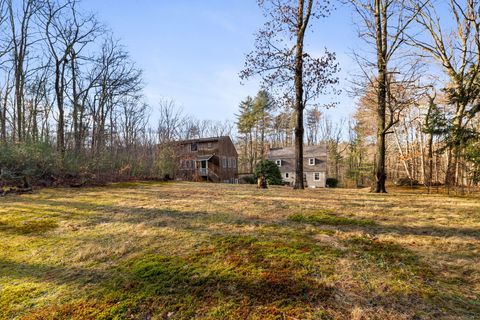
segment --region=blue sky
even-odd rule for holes
[[[178,0],[174,1],[160,0],[84,0],[81,5],[88,11],[96,12],[100,20],[106,24],[128,49],[133,59],[143,71],[146,83],[145,94],[150,105],[154,110],[161,98],[172,98],[182,105],[184,112],[201,119],[223,120],[228,119],[234,120],[239,102],[248,95],[255,95],[259,88],[258,81],[252,80],[242,85],[237,75],[243,66],[245,55],[252,50],[254,42],[254,32],[262,25],[264,20],[255,0]],[[349,85],[346,79],[353,65],[348,53],[357,45],[357,37],[352,20],[351,10],[341,6],[328,18],[317,22],[314,32],[307,39],[309,50],[320,53],[325,47],[336,52],[342,69],[340,89]],[[338,119],[351,113],[355,107],[351,97],[344,93],[336,99],[341,103],[338,107],[325,112],[333,118]],[[330,97],[325,97],[325,101],[331,101]]]

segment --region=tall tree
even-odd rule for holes
[[[322,114],[318,107],[316,106],[307,110],[306,124],[307,128],[307,141],[308,145],[314,145],[318,143],[318,138],[320,127],[320,122]]]
[[[449,146],[447,172],[444,183],[449,187],[458,183],[459,163],[462,152],[467,143],[468,137],[472,137],[468,129],[469,123],[480,110],[480,88],[479,84],[480,78],[480,15],[478,1],[474,0],[459,1],[455,0],[449,0],[447,4],[448,9],[452,14],[445,16],[440,16],[436,7],[446,5],[431,0],[427,5],[418,9],[420,13],[415,19],[430,37],[410,37],[411,42],[422,50],[439,63],[448,79],[448,83],[444,89],[449,100],[449,104],[454,107],[453,115],[450,119]],[[450,20],[445,19],[450,16]]]
[[[243,80],[256,75],[260,75],[266,87],[292,105],[295,111],[295,178],[294,189],[304,189],[303,167],[304,120],[303,116],[305,107],[309,102],[314,102],[331,84],[336,84],[338,80],[335,76],[338,67],[335,61],[335,54],[326,51],[324,56],[318,58],[310,55],[304,48],[307,31],[311,29],[313,20],[328,16],[331,9],[329,0],[257,0],[260,7],[262,8],[267,21],[257,34],[254,51],[247,55],[246,59],[245,68],[240,75]]]
[[[271,111],[275,108],[275,103],[273,99],[269,93],[265,90],[260,90],[257,95],[254,101],[254,110],[253,108],[254,115],[257,125],[260,136],[260,143],[259,141],[260,149],[260,158],[264,161],[267,147],[266,138],[270,125],[271,115]]]
[[[247,163],[249,172],[252,173],[254,168],[254,165],[256,161],[256,156],[253,144],[254,142],[253,132],[255,125],[254,107],[255,103],[253,98],[249,96],[239,104],[239,113],[237,116],[237,127],[238,131],[243,137],[243,144],[242,161]]]
[[[107,137],[110,137],[110,142],[112,142],[115,126],[114,122],[115,118],[114,110],[122,100],[128,97],[134,99],[139,96],[142,88],[142,73],[131,60],[128,53],[118,42],[109,37],[105,39],[101,47],[99,55],[95,59],[95,66],[92,71],[91,78],[94,83],[92,91],[89,97],[88,103],[92,120],[92,140],[91,138],[92,151],[99,153],[106,145],[107,141]]]
[[[63,156],[66,147],[65,140],[65,99],[67,83],[66,75],[66,71],[70,66],[69,59],[73,59],[72,65],[72,72],[74,83],[74,90],[76,90],[76,70],[75,61],[80,53],[86,45],[95,40],[99,30],[98,24],[94,15],[82,16],[78,9],[77,0],[66,0],[63,4],[52,0],[48,0],[44,4],[42,13],[43,17],[43,24],[46,43],[54,64],[54,74],[55,80],[54,84],[56,105],[58,114],[57,137],[57,149]],[[75,100],[74,110],[79,105]]]
[[[427,111],[425,115],[423,126],[423,131],[427,136],[427,167],[426,184],[430,193],[430,189],[433,184],[434,161],[434,136],[436,135],[445,134],[446,121],[444,113],[443,114],[436,102],[436,93],[433,94],[428,96],[428,106]]]
[[[24,133],[24,94],[26,75],[26,71],[28,48],[32,44],[31,33],[32,35],[31,21],[41,5],[40,1],[34,0],[22,0],[17,12],[15,5],[12,0],[8,0],[8,14],[10,23],[11,39],[12,59],[13,63],[14,91],[15,98],[14,98],[16,121],[14,127],[16,128],[17,140],[22,142]]]
[[[375,175],[376,181],[373,191],[377,193],[385,193],[387,176],[386,167],[386,136],[390,133],[390,129],[395,123],[390,111],[390,117],[387,117],[389,102],[396,100],[389,88],[393,80],[392,74],[397,74],[404,71],[393,65],[402,55],[400,51],[406,40],[405,32],[417,15],[422,5],[411,11],[404,0],[349,0],[359,17],[359,36],[370,46],[374,47],[374,57],[354,55],[366,80],[364,86],[374,88],[376,95],[376,118],[377,126],[376,143],[377,149]]]

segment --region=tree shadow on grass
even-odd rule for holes
[[[51,219],[27,219],[23,221],[0,221],[0,234],[3,232],[11,234],[30,235],[40,235],[53,230],[57,228],[58,226],[57,222]]]
[[[231,214],[212,213],[200,211],[186,211],[125,206],[111,205],[98,205],[77,201],[62,201],[61,203],[47,200],[38,200],[39,203],[50,206],[65,206],[90,213],[86,215],[76,215],[78,219],[86,218],[91,224],[95,224],[109,222],[146,223],[154,219],[162,217],[169,217],[174,219],[180,224],[195,220],[200,220],[205,223],[210,222],[219,222],[221,219],[224,223],[235,224],[268,224],[259,217],[255,219],[235,216]],[[432,226],[398,226],[380,225],[371,219],[361,219],[336,215],[336,219],[332,222],[326,221],[318,221],[315,219],[305,219],[293,218],[294,222],[307,223],[315,225],[321,225],[323,224],[341,227],[346,226],[350,228],[360,227],[367,228],[369,232],[381,234],[392,233],[404,235],[448,237],[472,237],[480,240],[480,228],[467,228]],[[174,220],[170,222],[176,224]]]
[[[334,295],[336,291],[335,282],[327,279],[335,275],[337,259],[343,257],[345,253],[326,246],[320,246],[306,235],[303,239],[275,239],[253,235],[214,234],[193,251],[182,256],[160,252],[138,255],[133,258],[118,261],[107,271],[90,268],[37,264],[0,260],[0,276],[14,279],[33,278],[58,285],[87,286],[99,292],[116,293],[117,300],[98,304],[94,303],[92,308],[110,308],[114,305],[125,303],[124,308],[119,311],[120,317],[136,317],[144,313],[140,309],[147,309],[153,314],[173,313],[177,319],[187,319],[198,315],[204,316],[215,307],[229,303],[233,312],[270,312],[275,309],[285,315],[293,314],[299,310],[305,312],[323,307],[333,309],[337,307]],[[404,293],[387,288],[382,294],[376,294],[366,291],[365,296],[369,297],[366,307],[377,307],[401,314],[415,310],[428,311],[435,310],[440,304],[439,299],[444,299],[443,304],[452,310],[458,310],[460,315],[470,314],[468,310],[478,310],[478,306],[465,304],[460,296],[445,294],[437,300],[434,295],[439,292],[432,289],[439,278],[411,251],[396,244],[359,237],[348,241],[349,253],[353,255],[361,274],[373,267],[394,283],[409,287],[411,291]],[[53,310],[50,306],[30,311],[33,315],[56,311],[58,318],[78,316],[76,306],[68,298]],[[106,315],[114,311],[103,310]],[[452,314],[447,311],[438,315]]]
[[[81,285],[94,284],[98,284],[106,280],[111,276],[109,272],[102,271],[94,269],[78,268],[79,267],[52,265],[22,262],[18,262],[5,259],[0,259],[0,277],[7,277],[12,279],[33,278],[37,279],[41,281],[50,282],[61,285],[66,284],[77,284]]]
[[[294,223],[301,224],[308,224],[316,226],[334,226],[342,230],[363,231],[372,234],[394,234],[403,235],[424,236],[447,237],[470,237],[480,239],[480,228],[462,228],[452,227],[430,226],[409,226],[401,225],[395,226],[376,223],[374,219],[367,219],[347,217],[332,213],[326,214],[322,211],[318,214],[293,214],[287,218]]]
[[[118,205],[106,205],[70,200],[60,202],[49,200],[39,200],[35,202],[42,205],[42,216],[54,219],[66,219],[70,222],[78,223],[82,225],[91,227],[97,225],[107,223],[116,223],[141,224],[153,227],[171,227],[188,230],[194,229],[198,230],[202,229],[211,232],[208,228],[209,225],[218,223],[237,226],[246,225],[264,225],[269,223],[257,217],[240,216],[228,213],[170,209],[166,208],[149,208]],[[58,209],[63,206],[66,209]],[[34,212],[34,207],[31,212]]]
[[[322,305],[336,307],[333,298],[335,286],[324,279],[334,274],[336,260],[343,254],[331,248],[319,247],[313,240],[295,241],[280,241],[271,236],[260,237],[252,232],[246,235],[236,235],[227,230],[222,234],[213,235],[209,224],[219,222],[231,225],[266,224],[262,219],[253,220],[228,214],[109,205],[100,205],[72,200],[59,202],[48,200],[37,200],[47,208],[69,207],[79,212],[67,218],[89,225],[120,222],[134,224],[144,224],[150,227],[168,227],[200,234],[209,238],[193,252],[182,256],[161,252],[139,255],[128,261],[115,261],[114,266],[109,272],[93,269],[23,263],[0,260],[0,276],[15,278],[35,278],[60,285],[93,286],[101,290],[119,292],[128,296],[138,296],[141,305],[157,299],[165,303],[164,308],[170,312],[178,312],[178,318],[186,318],[226,301],[233,301],[235,306],[250,309],[262,306],[270,306],[287,309],[293,306],[307,310]],[[347,249],[353,256],[353,261],[362,266],[359,270],[360,275],[373,268],[388,279],[412,289],[407,294],[388,288],[381,294],[364,293],[378,306],[400,312],[424,308],[429,304],[442,305],[434,295],[440,295],[434,284],[446,280],[432,273],[431,268],[425,265],[415,253],[396,244],[375,241],[371,239],[359,238],[346,243]],[[371,234],[390,233],[405,235],[468,236],[479,237],[478,233],[456,228],[387,226],[368,223],[350,217],[343,219],[322,219],[285,221],[278,227],[295,229],[296,224],[305,223],[319,226],[326,225],[342,230],[356,230]],[[459,314],[468,314],[469,310],[479,311],[479,306],[462,302],[464,296],[446,293],[441,298],[444,304],[453,310],[458,309]],[[3,231],[23,233],[20,229],[3,227]],[[137,312],[127,308],[124,314]],[[61,218],[61,213],[55,212],[55,218]],[[308,239],[306,232],[301,235]]]
[[[159,254],[151,254],[128,262],[124,267],[130,271],[130,282],[128,286],[133,292],[144,292],[149,296],[170,301],[191,301],[193,304],[184,304],[172,303],[166,310],[175,313],[181,319],[199,315],[195,313],[227,303],[233,303],[232,311],[242,305],[242,312],[249,312],[257,308],[282,310],[288,315],[293,309],[307,311],[326,304],[332,299],[334,291],[332,284],[322,279],[333,275],[338,252],[329,248],[320,248],[309,242],[283,241],[263,239],[247,235],[213,235],[208,243],[196,249],[196,252],[186,256],[167,256]]]
[[[372,276],[382,283],[380,289],[373,295],[369,302],[370,306],[382,306],[395,305],[398,312],[414,315],[423,312],[432,315],[445,317],[454,315],[462,317],[480,314],[480,301],[468,297],[468,293],[459,291],[455,286],[466,285],[475,285],[464,277],[461,284],[457,283],[452,287],[452,280],[458,281],[447,276],[437,274],[433,271],[431,266],[424,261],[413,251],[391,241],[381,241],[375,238],[358,236],[350,239],[346,243],[349,247],[349,251],[357,262],[355,267],[359,273],[363,273],[367,270],[372,270]]]
[[[331,285],[319,280],[319,272],[325,272],[324,277],[333,274],[336,253],[327,248],[321,250],[309,243],[295,243],[273,241],[247,236],[233,236],[215,235],[208,243],[187,255],[146,254],[123,261],[117,261],[118,265],[107,271],[94,269],[19,262],[0,259],[0,277],[7,277],[11,279],[35,279],[39,281],[71,286],[74,291],[86,286],[92,291],[96,291],[100,300],[98,292],[106,292],[109,296],[116,295],[118,300],[113,304],[124,303],[129,306],[120,312],[120,317],[132,317],[137,318],[145,307],[156,314],[164,312],[174,312],[177,319],[187,319],[197,315],[205,315],[212,309],[227,302],[234,303],[233,309],[237,310],[241,304],[244,312],[248,309],[270,307],[287,312],[292,308],[306,310],[330,300],[334,289]],[[79,296],[79,292],[73,291],[72,297],[67,297],[57,307],[41,306],[29,311],[32,319],[49,312],[56,314],[58,318],[80,316],[71,299]],[[326,260],[322,262],[315,259],[325,255]],[[324,265],[314,271],[306,269]],[[103,310],[106,315],[113,311]],[[95,299],[91,296],[83,299]]]
[[[135,224],[145,224],[154,227],[173,227],[185,229],[200,228],[199,224],[205,224],[220,223],[234,225],[262,225],[271,224],[260,217],[252,218],[225,213],[163,209],[150,208],[116,205],[101,205],[90,202],[67,200],[62,202],[38,199],[34,201],[42,205],[41,214],[44,220],[27,218],[24,222],[12,224],[0,221],[0,232],[4,232],[35,235],[43,232],[47,232],[56,228],[56,219],[66,219],[90,226],[94,226],[99,224],[115,222]],[[357,230],[375,234],[389,234],[442,237],[471,237],[480,240],[480,228],[460,228],[456,227],[391,225],[379,224],[371,219],[361,219],[353,217],[344,217],[338,214],[328,215],[323,214],[319,219],[314,215],[302,215],[296,214],[289,217],[290,223],[297,224],[309,224],[317,226],[328,225],[343,230]],[[57,209],[62,206],[68,209]],[[35,212],[33,208],[31,212]]]

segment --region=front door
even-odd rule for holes
[[[206,160],[202,160],[200,161],[200,165],[199,172],[200,176],[207,176],[208,174],[208,164]]]

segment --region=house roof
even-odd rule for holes
[[[219,137],[214,137],[200,138],[194,139],[182,140],[178,141],[178,143],[183,144],[195,143],[206,142],[216,142],[220,140],[230,139],[231,140],[229,136],[221,136]]]
[[[211,159],[214,155],[204,155],[200,156],[197,156],[197,161],[207,161]]]
[[[326,144],[323,143],[318,145],[312,146],[304,146],[304,158],[311,158],[326,157],[327,153]],[[295,147],[286,147],[284,148],[278,148],[270,149],[269,158],[282,158],[284,159],[295,158]]]
[[[238,155],[235,145],[230,137],[231,136],[220,136],[218,137],[213,137],[201,138],[185,140],[182,140],[175,142],[179,145],[187,145],[193,143],[200,143],[217,142],[222,141],[228,143],[230,143],[234,152]]]

